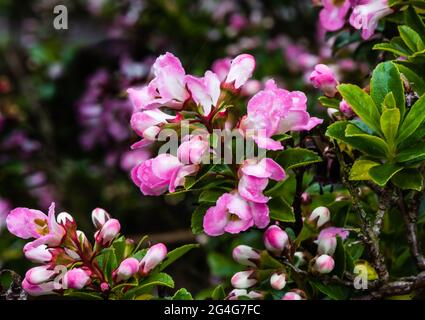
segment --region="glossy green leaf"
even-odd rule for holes
[[[342,277],[346,270],[346,259],[345,248],[344,248],[342,239],[338,236],[337,237],[337,244],[336,249],[334,255],[335,268],[332,270],[332,274],[339,276],[337,277]]]
[[[398,56],[408,56],[412,54],[413,53],[405,44],[401,37],[395,37],[388,43],[381,43],[374,45],[373,49],[376,50],[380,50],[390,52]]]
[[[356,181],[363,180],[370,180],[371,178],[369,174],[369,170],[373,167],[379,165],[379,163],[369,160],[356,160],[353,165],[350,172],[350,176],[349,179],[352,180]]]
[[[220,284],[213,290],[212,297],[213,300],[224,300],[226,298],[226,294],[224,290],[223,285]]]
[[[329,284],[325,284],[321,282],[316,280],[317,281],[309,280],[310,284],[316,289],[324,294],[329,298],[333,300],[346,300],[349,296],[349,289],[346,288],[338,285]]]
[[[273,197],[273,198],[269,200],[268,205],[270,212],[270,218],[276,220],[284,222],[294,222],[295,220],[294,212],[292,206],[291,206],[281,197]]]
[[[425,159],[425,142],[420,142],[422,143],[415,144],[407,147],[399,152],[395,159],[396,162],[401,163],[416,161],[420,161]]]
[[[339,121],[329,126],[326,132],[326,136],[330,137],[350,145],[356,149],[361,151],[373,157],[378,158],[385,158],[386,156],[387,148],[383,149],[380,142],[378,145],[368,143],[368,141],[360,136],[354,137],[346,137],[345,132],[347,127],[349,123],[346,121]]]
[[[338,89],[344,99],[351,107],[354,111],[365,123],[368,126],[376,132],[380,132],[380,127],[379,122],[380,118],[380,114],[376,105],[372,98],[358,86],[350,84],[342,84],[338,86]]]
[[[339,108],[340,100],[339,100],[336,98],[331,98],[324,96],[322,96],[318,98],[320,104],[325,107],[328,108],[340,109]]]
[[[401,115],[400,114],[400,110],[396,108],[389,109],[385,108],[384,109],[380,119],[381,129],[390,147],[391,146],[393,145],[398,131],[400,120]]]
[[[169,252],[166,257],[164,261],[160,264],[159,269],[161,271],[163,270],[171,264],[191,250],[199,247],[199,244],[188,244],[177,248]]]
[[[191,221],[191,225],[192,233],[196,235],[197,234],[201,234],[203,231],[203,219],[208,208],[212,206],[214,204],[210,203],[201,203],[194,211],[192,214]]]
[[[389,153],[389,149],[387,144],[382,138],[372,135],[370,135],[365,132],[355,125],[351,124],[348,124],[346,128],[345,133],[346,137],[350,138],[354,138],[362,142],[366,147],[375,149],[379,150],[382,154],[386,155]]]
[[[322,161],[321,157],[314,152],[307,149],[299,148],[293,148],[291,149],[287,149],[280,153],[280,154],[276,160],[285,170],[287,170],[305,166]]]
[[[397,144],[405,140],[417,130],[420,125],[424,122],[425,118],[425,95],[422,96],[410,109],[399,129],[399,134],[397,138]]]
[[[385,164],[372,167],[369,171],[369,174],[373,181],[377,184],[381,186],[385,186],[386,184],[395,174],[403,169],[401,166],[394,164],[390,164]]]
[[[123,299],[133,299],[141,295],[150,291],[153,287],[158,286],[163,286],[171,288],[174,288],[174,282],[172,278],[168,274],[164,273],[156,273],[142,280],[137,287],[129,290],[124,294]]]
[[[402,74],[406,77],[414,91],[418,93],[417,94],[421,96],[421,95],[425,94],[425,81],[423,77],[421,77],[415,72],[409,68],[401,64],[397,64],[397,67]]]
[[[386,96],[390,93],[392,93],[394,97],[397,106],[400,110],[401,115],[405,114],[404,113],[405,107],[405,99],[403,85],[399,72],[394,63],[388,61],[379,64],[375,69],[372,76],[371,80],[370,85],[371,96],[375,104],[378,109],[382,109],[381,105],[382,105]]]
[[[416,12],[416,11],[413,6],[409,6],[407,10],[405,10],[405,21],[407,25],[415,31],[417,32],[417,33],[421,38],[424,43],[425,43],[425,25],[422,20]]]
[[[424,49],[424,44],[421,39],[418,33],[409,27],[407,26],[399,26],[398,29],[401,37],[407,46],[414,52],[419,51]]]
[[[423,177],[419,170],[412,168],[408,168],[398,172],[391,180],[393,184],[402,189],[411,189],[419,191],[421,191],[423,187]]]
[[[181,288],[175,293],[171,299],[172,300],[193,300],[193,298],[191,294],[187,289],[183,288]]]

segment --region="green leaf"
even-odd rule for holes
[[[195,210],[192,214],[191,221],[191,225],[192,233],[196,235],[197,234],[201,234],[203,231],[203,219],[208,208],[212,206],[212,204],[210,203],[201,203]]]
[[[235,262],[227,256],[216,252],[210,252],[207,257],[207,261],[211,271],[212,275],[219,277],[230,277],[237,272],[241,270],[241,266]]]
[[[399,26],[398,29],[401,37],[406,44],[413,52],[420,51],[424,49],[424,44],[421,39],[418,33],[414,31],[414,30],[407,26]]]
[[[326,132],[326,136],[330,137],[350,145],[356,149],[377,158],[381,158],[386,157],[386,150],[383,150],[380,146],[380,144],[376,146],[374,144],[370,144],[361,137],[346,137],[345,134],[346,129],[349,123],[346,121],[338,121],[333,124],[329,126]]]
[[[283,265],[277,260],[271,256],[268,252],[268,251],[265,250],[261,252],[260,257],[260,269],[279,269],[283,267]]]
[[[380,122],[382,131],[389,145],[389,146],[393,146],[398,131],[400,120],[400,110],[396,108],[389,109],[385,108],[381,116]]]
[[[373,50],[378,50],[387,51],[399,56],[408,56],[412,54],[411,50],[407,47],[401,37],[395,37],[388,43],[380,43],[373,46]]]
[[[212,299],[215,300],[224,300],[226,298],[226,294],[225,292],[222,284],[220,284],[213,290],[212,295]]]
[[[123,295],[123,299],[133,299],[141,295],[150,291],[153,287],[158,286],[163,286],[171,288],[174,288],[174,282],[172,278],[168,274],[164,273],[157,273],[148,277],[141,281],[137,287],[129,290]]]
[[[347,288],[338,285],[326,284],[322,283],[322,282],[310,280],[310,284],[319,291],[326,295],[328,297],[333,300],[346,300],[349,296],[349,292]]]
[[[377,107],[372,98],[358,86],[350,84],[342,84],[338,86],[338,89],[344,99],[351,107],[354,111],[365,123],[367,125],[376,132],[379,133],[380,131],[380,124],[379,126],[380,115]]]
[[[397,143],[399,143],[406,139],[415,132],[425,119],[425,95],[421,95],[423,96],[411,107],[409,112],[405,118],[401,126],[400,127],[399,134],[397,138]]]
[[[173,250],[168,253],[165,260],[160,264],[159,269],[161,271],[163,270],[178,259],[184,255],[191,250],[199,247],[199,244],[187,244]]]
[[[312,237],[317,235],[317,231],[313,226],[313,225],[307,222],[304,222],[303,226],[295,241],[294,242],[294,247],[297,248],[298,248],[301,243],[302,242]]]
[[[202,202],[215,204],[218,198],[226,192],[227,191],[225,191],[218,189],[206,189],[202,191],[198,199],[199,202]]]
[[[124,254],[125,254],[126,246],[126,240],[124,236],[122,236],[116,240],[112,243],[112,246],[114,250],[117,261],[117,262],[121,261],[126,258],[125,257]]]
[[[386,184],[395,174],[403,169],[401,166],[395,164],[391,164],[387,163],[387,164],[380,165],[372,167],[369,171],[369,174],[373,181],[379,185],[380,186],[385,186]]]
[[[370,180],[371,178],[369,174],[369,170],[373,167],[379,165],[379,163],[369,160],[356,160],[353,165],[350,172],[350,176],[349,179],[355,181],[366,180]]]
[[[417,73],[413,71],[409,68],[403,65],[397,63],[397,67],[402,74],[406,77],[414,91],[420,96],[424,94],[425,94],[425,83],[424,79],[420,77]]]
[[[116,257],[115,250],[113,247],[109,247],[111,248],[103,249],[101,254],[96,258],[98,262],[100,267],[103,271],[108,282],[112,280],[112,273],[118,266],[118,261]]]
[[[400,151],[397,156],[396,155],[395,161],[400,163],[409,162],[415,161],[415,162],[424,160],[425,158],[425,142],[421,142],[421,143],[413,145],[401,150]]]
[[[393,177],[391,180],[396,186],[402,189],[411,189],[419,191],[421,191],[423,187],[423,177],[422,175],[418,169],[411,168],[407,168],[399,172],[395,175]]]
[[[362,142],[367,149],[372,148],[376,150],[377,150],[384,155],[390,154],[389,153],[389,149],[387,144],[382,138],[372,135],[368,134],[355,125],[351,124],[348,124],[345,131],[345,136],[348,138],[354,138]]]
[[[172,300],[193,300],[193,298],[191,294],[187,289],[183,288],[181,288],[175,293],[171,299]]]
[[[416,11],[413,6],[409,6],[407,10],[405,10],[405,21],[408,26],[412,29],[417,32],[417,33],[421,38],[423,43],[425,43],[425,25],[422,20],[416,12]]]
[[[322,161],[321,157],[314,152],[307,149],[299,148],[293,148],[291,149],[287,149],[280,153],[280,154],[276,160],[285,170],[287,170],[305,166]]]
[[[399,72],[394,63],[388,61],[379,64],[375,69],[373,73],[370,85],[371,96],[376,105],[380,110],[385,98],[389,93],[393,94],[396,104],[400,111],[401,116],[403,116],[405,108],[405,99],[403,85]]]
[[[270,218],[276,220],[284,222],[294,222],[295,220],[294,212],[292,206],[287,203],[282,197],[273,197],[273,198],[269,200],[268,205],[270,212]]]
[[[76,298],[84,300],[103,300],[102,296],[98,293],[94,292],[89,292],[79,291],[67,290],[64,292],[64,296]]]
[[[331,98],[324,96],[322,96],[318,98],[320,104],[325,107],[328,108],[340,109],[339,108],[340,100],[339,100],[336,98]]]

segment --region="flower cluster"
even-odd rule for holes
[[[231,284],[235,289],[230,292],[227,298],[233,300],[243,296],[253,299],[264,299],[271,292],[276,294],[273,298],[278,297],[283,300],[300,300],[307,299],[306,292],[294,286],[292,275],[296,273],[302,277],[306,277],[331,273],[336,265],[333,258],[337,245],[337,236],[344,240],[348,237],[349,232],[345,229],[330,226],[330,211],[325,207],[316,207],[304,223],[317,230],[322,229],[314,242],[317,246],[317,253],[315,257],[300,245],[296,239],[291,239],[288,233],[278,225],[270,225],[264,233],[263,240],[265,250],[261,251],[246,245],[239,245],[233,249],[233,259],[238,263],[250,269],[238,272],[231,277]],[[316,234],[312,232],[311,236],[308,240]]]
[[[7,215],[6,222],[8,230],[16,236],[25,239],[35,239],[26,244],[23,249],[25,257],[32,262],[40,265],[27,271],[21,286],[27,293],[34,296],[53,294],[65,294],[68,289],[83,290],[106,297],[113,291],[116,285],[121,284],[134,277],[139,278],[147,277],[153,269],[163,261],[167,254],[167,249],[164,244],[158,243],[143,251],[143,256],[139,254],[130,255],[134,246],[133,242],[122,237],[118,238],[120,231],[120,224],[118,220],[111,217],[104,209],[97,208],[92,211],[92,221],[96,229],[93,246],[82,231],[78,230],[73,218],[68,212],[62,212],[55,216],[55,204],[52,202],[47,215],[38,210],[26,208],[15,208]],[[115,255],[114,265],[106,264],[105,255],[118,242],[125,248],[119,257]]]
[[[388,0],[323,0],[322,2],[323,8],[320,13],[320,22],[323,28],[329,31],[336,31],[342,28],[346,22],[348,12],[351,11],[348,21],[355,29],[362,30],[362,38],[366,40],[373,36],[378,25],[379,20],[388,15],[392,14],[393,10],[388,6]]]
[[[131,146],[136,149],[157,144],[174,133],[164,129],[180,128],[181,143],[176,150],[175,154],[163,153],[136,166],[132,171],[132,180],[140,189],[143,194],[157,196],[166,192],[174,192],[179,187],[184,187],[188,177],[196,177],[205,164],[209,164],[211,159],[223,161],[224,156],[210,145],[216,130],[236,132],[244,143],[251,141],[261,150],[283,150],[283,144],[274,138],[287,132],[310,130],[323,121],[308,114],[307,109],[307,99],[304,93],[297,91],[289,91],[278,87],[274,80],[267,80],[264,89],[258,92],[248,101],[246,115],[241,107],[242,88],[247,85],[256,65],[254,57],[248,54],[241,54],[230,61],[225,59],[215,62],[211,71],[207,70],[202,78],[187,74],[178,58],[169,52],[156,59],[152,68],[154,77],[145,87],[128,89],[129,97],[135,109],[131,121],[132,128],[142,139]],[[203,223],[204,230],[208,235],[217,236],[226,233],[238,233],[252,227],[265,228],[270,223],[268,203],[270,197],[263,194],[270,180],[281,181],[285,179],[286,174],[282,167],[271,158],[250,156],[245,154],[239,160],[231,158],[229,168],[233,187],[218,198],[215,206],[208,208]],[[232,149],[231,142],[226,144],[225,138],[221,136],[214,141],[216,146]],[[188,124],[187,133],[182,132],[184,124]]]

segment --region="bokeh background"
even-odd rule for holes
[[[240,268],[228,258],[235,241],[248,243],[259,242],[259,234],[254,231],[245,233],[236,240],[231,237],[209,240],[202,236],[195,238],[190,231],[190,219],[196,198],[188,194],[176,196],[144,197],[129,178],[129,169],[150,156],[149,150],[130,151],[130,145],[138,139],[130,130],[129,121],[132,109],[125,92],[128,87],[145,83],[150,78],[150,67],[156,56],[168,51],[179,57],[187,72],[200,75],[218,59],[237,55],[244,52],[254,54],[257,64],[254,79],[246,89],[247,95],[261,87],[266,79],[272,77],[288,90],[303,90],[309,95],[309,109],[312,114],[326,117],[326,111],[314,101],[318,94],[308,83],[308,76],[316,63],[326,63],[332,66],[342,81],[346,78],[358,83],[367,78],[367,60],[376,60],[376,54],[370,49],[374,41],[358,42],[360,34],[344,31],[332,38],[317,26],[318,9],[311,0],[281,1],[146,0],[60,0],[34,0],[30,1],[0,0],[0,268],[11,268],[22,275],[30,265],[22,256],[23,241],[11,236],[4,227],[4,218],[11,208],[22,206],[46,211],[51,201],[55,201],[60,211],[70,212],[76,219],[80,229],[93,234],[90,216],[92,209],[101,206],[121,221],[123,233],[136,239],[147,233],[152,242],[163,241],[171,248],[184,243],[199,242],[204,246],[188,254],[169,271],[176,280],[176,287],[186,287],[201,298],[222,277],[228,277]],[[58,3],[68,8],[68,30],[57,30],[53,28],[54,8]]]

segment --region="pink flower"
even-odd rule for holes
[[[231,58],[221,58],[223,59],[218,59],[214,61],[211,68],[213,72],[217,75],[220,81],[220,82],[224,82],[230,69],[231,63]]]
[[[280,142],[273,140],[272,136],[285,133],[289,131],[297,131],[310,130],[324,121],[310,116],[307,111],[307,99],[304,93],[295,91],[293,92],[278,88],[273,80],[268,80],[265,85],[265,89],[259,92],[249,100],[247,108],[247,115],[243,117],[239,125],[240,132],[245,135],[245,137],[254,139],[258,146],[270,150],[282,150],[283,148]]]
[[[96,208],[92,211],[91,216],[92,222],[96,229],[101,229],[104,224],[111,218],[110,214],[105,210],[101,208]]]
[[[320,13],[320,22],[323,28],[329,31],[336,31],[340,29],[344,26],[345,22],[345,17],[347,13],[351,6],[350,0],[322,0],[323,8]]]
[[[330,221],[330,212],[328,208],[322,206],[314,209],[309,217],[309,221],[316,222],[318,228],[322,227],[324,225],[328,222]]]
[[[227,297],[227,300],[238,300],[239,297],[247,297],[251,299],[260,299],[264,297],[264,296],[261,292],[255,291],[249,291],[249,292],[245,289],[233,289],[229,294]]]
[[[253,56],[249,54],[241,54],[234,58],[231,62],[231,66],[224,83],[227,88],[234,89],[238,89],[245,84],[248,79],[252,76],[256,64]]]
[[[115,282],[119,282],[127,280],[137,273],[139,268],[139,261],[135,258],[131,257],[126,259],[122,261],[118,268],[113,272],[113,277],[115,281]]]
[[[304,300],[300,295],[294,292],[287,292],[282,298],[281,300]]]
[[[250,270],[248,271],[244,271],[238,272],[232,276],[231,281],[231,283],[234,288],[241,289],[245,289],[254,286],[258,281],[254,276],[254,270]]]
[[[238,186],[238,190],[240,195],[247,200],[258,203],[268,203],[269,198],[262,194],[268,183],[268,179],[272,179],[278,181],[285,179],[286,175],[284,170],[274,161],[268,158],[264,158],[258,162],[258,160],[251,159],[245,160],[238,172],[240,178]]]
[[[52,281],[40,284],[33,284],[24,279],[22,283],[22,287],[29,295],[34,296],[48,295],[56,293],[54,291],[56,286],[54,282]]]
[[[104,246],[107,246],[116,238],[120,231],[120,224],[118,220],[116,219],[109,219],[96,234],[95,237],[96,242]]]
[[[319,64],[315,66],[314,70],[311,74],[309,79],[313,86],[323,91],[326,96],[330,97],[334,97],[337,92],[336,86],[338,85],[338,81],[337,81],[333,72],[329,67],[323,64]]]
[[[366,0],[361,2],[353,8],[353,11],[349,19],[350,24],[355,28],[359,30],[362,29],[362,38],[366,40],[370,38],[374,33],[378,25],[379,20],[388,15],[392,14],[393,10],[389,8],[387,0]]]
[[[275,272],[277,273],[273,273],[270,279],[270,286],[276,290],[281,290],[285,287],[286,283],[286,275],[283,273],[279,273]]]
[[[185,71],[182,66],[180,60],[172,54],[168,52],[157,58],[152,68],[155,78],[146,86],[140,89],[131,88],[127,90],[130,99],[133,105],[136,110],[145,110],[157,108],[161,106],[166,106],[175,109],[181,109],[185,101],[190,97],[185,87]]]
[[[256,250],[249,246],[245,245],[239,245],[233,249],[232,255],[234,260],[240,264],[246,266],[252,267],[256,267],[259,262],[260,258],[260,255]]]
[[[198,166],[192,165],[184,166],[177,157],[169,154],[161,154],[154,158],[147,160],[133,168],[131,175],[133,181],[140,189],[143,194],[155,196],[163,194],[167,189],[171,192],[174,192],[176,187],[184,184],[184,180],[185,176],[192,174],[198,169]]]
[[[225,193],[217,200],[216,205],[208,209],[204,217],[203,225],[205,233],[211,236],[216,236],[224,234],[226,232],[234,234],[244,231],[255,225],[259,228],[264,228],[270,223],[269,210],[266,204],[250,202],[241,197],[236,191],[232,193]]]
[[[24,254],[27,259],[34,263],[47,263],[51,261],[53,257],[53,255],[45,244],[43,244],[37,247],[27,246],[24,247]]]
[[[67,272],[66,272],[63,278],[63,288],[66,289],[76,289],[80,290],[90,283],[90,271],[87,271],[81,268],[75,268],[71,270]]]
[[[329,237],[334,237],[338,236],[341,237],[342,240],[344,240],[348,237],[349,233],[349,231],[343,228],[333,227],[329,227],[324,229],[319,233],[318,240]]]
[[[334,260],[331,256],[324,254],[317,258],[314,265],[314,269],[318,272],[322,274],[326,274],[331,272],[334,268],[335,264]]]
[[[161,243],[159,243],[150,247],[146,254],[142,259],[140,262],[139,267],[139,272],[142,276],[146,276],[152,270],[157,266],[166,258],[167,254],[167,249],[165,245]]]
[[[25,279],[28,283],[32,284],[37,285],[47,282],[53,279],[53,277],[57,275],[56,271],[50,269],[50,266],[37,266],[39,267],[35,267],[28,270],[25,275]]]
[[[201,112],[204,116],[208,116],[213,108],[216,107],[220,94],[220,81],[217,75],[210,71],[206,71],[203,78],[199,78],[189,75],[185,79],[187,87],[190,93],[193,100],[197,105],[201,107]]]
[[[208,136],[200,135],[186,135],[182,140],[182,142],[178,149],[177,154],[179,159],[181,163],[188,164],[200,164],[206,155],[209,150],[209,141]]]
[[[132,116],[130,122],[132,129],[143,139],[130,146],[134,149],[144,147],[153,143],[156,139],[156,137],[161,130],[162,126],[170,120],[174,119],[177,117],[166,114],[158,109],[148,110],[140,112],[135,112]]]
[[[23,239],[36,238],[30,245],[33,248],[37,247],[42,244],[46,244],[53,247],[58,246],[61,242],[66,232],[64,228],[57,223],[54,212],[56,204],[52,203],[49,209],[48,216],[46,216],[42,211],[25,208],[17,208],[11,211],[6,220],[8,230],[13,234]]]
[[[284,249],[289,245],[289,238],[286,232],[276,225],[272,225],[265,231],[263,239],[264,240],[264,244],[267,250],[276,254],[281,254]]]
[[[349,117],[353,117],[355,114],[354,112],[348,103],[344,100],[342,100],[339,105],[339,109],[345,116]]]

